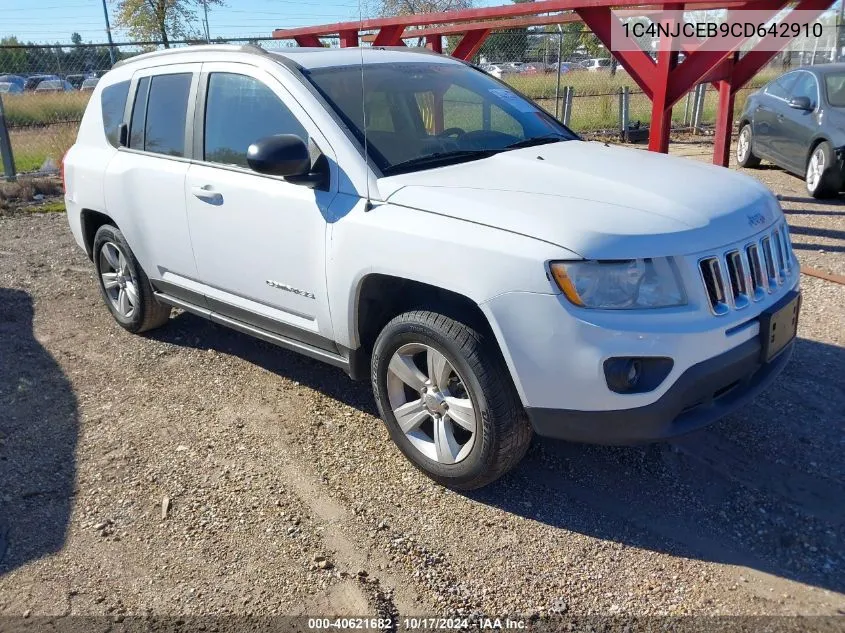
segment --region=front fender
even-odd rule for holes
[[[359,346],[356,322],[358,297],[365,278],[372,274],[381,274],[423,283],[463,295],[479,305],[500,294],[517,291],[551,294],[558,294],[559,290],[547,274],[546,261],[557,259],[571,259],[579,257],[568,250],[535,239],[494,228],[410,208],[389,204],[378,205],[369,211],[364,211],[363,201],[331,227],[329,261],[327,268],[327,283],[336,341],[352,350]]]

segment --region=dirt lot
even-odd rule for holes
[[[73,243],[63,214],[26,214],[0,219],[0,614],[308,614],[467,614],[542,616],[546,614],[845,614],[845,287],[805,276],[804,311],[795,358],[777,384],[750,406],[713,427],[670,443],[640,448],[600,448],[538,439],[518,470],[493,486],[474,494],[458,494],[433,485],[401,458],[378,419],[367,384],[353,383],[341,372],[181,313],[148,337],[133,336],[117,327],[100,301],[90,264]],[[751,172],[783,196],[800,260],[818,268],[845,275],[845,204],[813,204],[803,197],[802,182],[773,168]],[[703,154],[693,145],[674,148],[680,153]]]

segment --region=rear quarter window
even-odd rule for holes
[[[101,106],[103,127],[105,135],[109,143],[114,147],[118,147],[119,143],[119,126],[123,123],[124,113],[130,85],[130,81],[123,81],[105,87],[101,93]]]

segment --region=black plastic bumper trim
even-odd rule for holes
[[[795,344],[794,339],[769,363],[760,363],[761,345],[758,336],[724,353],[690,367],[662,397],[650,405],[622,410],[590,411],[538,408],[526,408],[535,431],[538,435],[578,442],[612,445],[629,445],[663,440],[702,428],[725,416],[750,401],[773,381],[788,362]]]

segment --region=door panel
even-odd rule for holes
[[[190,240],[184,194],[184,188],[189,166],[190,135],[186,123],[193,115],[193,98],[201,64],[182,64],[140,71],[134,77],[127,110],[135,138],[129,148],[121,148],[110,162],[105,177],[105,196],[107,208],[123,232],[140,263],[151,280],[160,280],[166,276],[177,278],[196,278],[197,271]],[[148,149],[144,146],[146,115],[150,106],[152,114],[150,118],[152,143]],[[166,155],[155,152],[154,143],[169,147],[170,153]]]
[[[758,104],[753,114],[753,131],[755,151],[775,162],[782,165],[784,161],[783,152],[783,131],[781,123],[783,115],[783,110],[789,97],[789,91],[797,78],[795,72],[790,72],[768,84],[760,93]]]
[[[783,150],[784,160],[790,169],[803,174],[806,167],[805,163],[811,141],[814,139],[819,128],[819,90],[815,76],[811,72],[800,71],[798,80],[794,83],[791,89],[791,98],[800,97],[808,97],[813,105],[813,111],[805,111],[787,107],[781,122],[783,137]]]
[[[333,166],[335,162],[330,148],[308,117],[274,77],[258,69],[248,69],[239,64],[204,64],[200,92],[206,94],[207,107],[198,109],[197,131],[206,126],[201,144],[203,161],[195,161],[189,168],[184,190],[199,279],[212,310],[290,338],[331,349],[332,331],[325,285],[325,246],[328,227],[324,214],[336,191],[321,191],[250,171],[245,164],[246,148],[253,142],[271,134],[291,133],[312,138]]]

